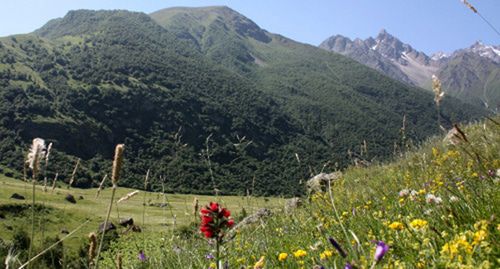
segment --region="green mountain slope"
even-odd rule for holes
[[[53,20],[32,34],[0,38],[0,163],[22,172],[23,150],[33,137],[42,137],[54,143],[55,152],[48,173],[50,178],[57,172],[62,180],[68,180],[77,157],[82,158],[82,165],[77,174],[77,186],[88,187],[100,180],[106,171],[115,143],[126,143],[126,164],[122,185],[140,188],[145,171],[151,167],[153,174],[153,188],[160,188],[159,175],[164,176],[168,190],[180,192],[212,192],[215,187],[225,193],[285,194],[290,195],[301,191],[300,181],[329,161],[329,166],[343,166],[350,162],[347,156],[347,149],[357,149],[364,139],[368,145],[368,158],[389,156],[398,137],[401,119],[406,114],[408,137],[417,141],[437,131],[435,109],[430,95],[387,78],[349,59],[266,32],[246,18],[227,8],[208,8],[204,9],[174,9],[161,11],[152,15],[125,11],[94,11],[82,10],[69,12],[64,18]],[[443,105],[442,116],[448,123],[476,118],[484,112],[451,100]]]
[[[436,115],[431,95],[388,78],[345,57],[324,51],[316,47],[299,43],[279,35],[269,33],[261,29],[254,23],[240,14],[226,7],[210,7],[206,8],[169,8],[152,13],[151,17],[166,29],[175,33],[179,37],[192,42],[206,55],[214,61],[251,78],[261,90],[271,94],[281,101],[291,115],[299,120],[308,134],[318,135],[337,152],[344,152],[366,139],[371,145],[372,152],[379,156],[390,152],[393,142],[398,139],[398,133],[403,115],[408,115],[412,138],[420,139],[432,133]],[[459,109],[451,103],[463,104],[454,98],[449,98],[444,105],[444,116],[449,123],[480,111],[468,105],[464,105]]]

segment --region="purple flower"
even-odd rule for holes
[[[215,257],[210,253],[209,253],[204,257],[207,259],[214,259]]]
[[[335,247],[341,256],[345,258],[346,257],[348,256],[346,254],[340,245],[334,238],[330,237],[329,236],[329,240],[331,244]]]
[[[374,258],[376,262],[378,262],[382,259],[389,249],[389,246],[382,241],[378,241],[377,246],[375,252]]]
[[[353,269],[353,267],[350,263],[346,263],[344,269]]]
[[[138,255],[138,259],[143,262],[145,262],[147,259],[146,255],[144,254],[143,250],[140,250]]]

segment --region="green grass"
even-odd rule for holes
[[[276,209],[273,216],[261,222],[239,230],[234,238],[229,238],[222,251],[222,261],[228,261],[230,268],[252,268],[261,256],[265,257],[266,268],[313,268],[316,264],[329,268],[342,268],[348,262],[360,268],[371,268],[376,244],[372,241],[382,241],[390,246],[389,252],[374,268],[499,268],[500,249],[498,243],[500,239],[500,175],[494,175],[500,167],[500,125],[488,121],[464,128],[469,142],[462,141],[459,145],[448,145],[439,137],[430,141],[417,150],[406,154],[392,163],[375,165],[367,168],[349,167],[342,178],[332,184],[332,197],[327,193],[313,194],[310,201],[290,215]],[[209,253],[214,253],[214,247],[198,234],[182,234],[158,233],[153,236],[144,238],[133,235],[126,236],[115,242],[110,250],[104,254],[103,264],[111,268],[115,258],[119,253],[130,268],[209,268],[214,261],[204,258]],[[335,238],[347,253],[347,258],[342,258],[328,240],[329,236]],[[430,193],[442,199],[440,204],[426,202]],[[416,190],[415,196],[399,196],[403,189]],[[143,263],[136,257],[141,249],[149,259]],[[306,251],[305,257],[294,257],[298,250]],[[283,261],[278,260],[279,253],[287,253],[288,257]],[[418,222],[425,225],[418,228]]]
[[[96,189],[56,188],[53,193],[50,189],[43,193],[43,187],[37,184],[36,191],[36,204],[46,206],[43,210],[37,211],[36,217],[35,238],[36,244],[40,246],[42,238],[58,236],[62,238],[61,230],[71,231],[85,221],[90,220],[84,227],[64,242],[67,251],[76,254],[90,232],[96,232],[98,227],[104,220],[111,194],[111,188],[101,191],[99,198],[95,199]],[[262,207],[273,208],[281,205],[283,199],[277,198],[223,196],[217,198],[210,196],[175,194],[166,194],[165,198],[169,206],[163,208],[149,205],[145,207],[145,218],[146,224],[142,223],[144,192],[141,192],[127,201],[114,206],[111,215],[111,221],[118,226],[118,218],[133,218],[136,225],[140,226],[144,235],[150,237],[162,232],[171,232],[175,214],[177,226],[186,225],[193,221],[192,204],[195,197],[199,198],[200,206],[209,202],[218,200],[232,209],[236,214],[244,207],[248,213]],[[7,242],[11,241],[16,230],[20,229],[29,232],[31,228],[31,183],[27,183],[0,175],[0,213],[4,213],[5,219],[0,220],[0,238]],[[165,202],[163,195],[159,193],[146,192],[146,204],[156,204]],[[134,190],[132,189],[118,187],[116,195],[117,199]],[[73,205],[64,199],[68,193],[75,196],[77,203]],[[9,198],[13,193],[17,193],[25,197],[25,200],[14,200]],[[84,198],[79,200],[80,195]]]
[[[375,164],[366,168],[352,167],[344,171],[344,177],[332,183],[331,193],[317,193],[306,199],[304,205],[290,214],[284,214],[283,199],[227,196],[220,197],[198,196],[201,206],[213,200],[220,202],[232,212],[232,216],[238,219],[242,207],[250,214],[258,208],[267,207],[273,210],[272,216],[237,230],[234,236],[227,236],[221,251],[223,261],[228,262],[231,268],[252,268],[261,257],[265,257],[265,268],[311,268],[316,265],[332,268],[342,268],[347,262],[362,268],[406,268],[498,268],[500,253],[500,223],[498,219],[500,210],[500,123],[488,120],[463,129],[468,139],[454,146],[442,141],[441,137],[434,138],[416,150],[405,154],[393,162],[385,164]],[[111,242],[100,260],[101,268],[114,268],[115,257],[120,255],[126,268],[214,268],[214,260],[205,258],[207,254],[214,253],[214,246],[197,232],[197,225],[193,223],[192,203],[194,195],[167,194],[170,208],[146,206],[145,225],[142,221],[144,191],[117,207],[112,212],[112,221],[116,224],[118,217],[132,217],[144,233],[125,233],[125,229],[118,228],[119,237]],[[37,186],[37,203],[48,207],[37,212],[36,240],[57,234],[63,227],[70,231],[88,218],[90,223],[65,242],[66,251],[75,254],[81,249],[85,252],[86,235],[103,220],[110,197],[110,189],[104,190],[98,199],[94,199],[96,189],[75,189],[57,188],[55,192],[43,192],[41,186]],[[0,222],[0,236],[8,243],[13,232],[8,227],[30,230],[30,184],[0,176],[0,204],[6,218]],[[380,263],[374,264],[375,243],[381,240],[391,247]],[[147,204],[164,202],[161,194],[146,192]],[[344,259],[330,243],[328,237],[335,238],[348,254]],[[85,197],[76,204],[65,203],[64,198],[67,193]],[[15,201],[8,198],[14,192],[25,195],[26,201]],[[23,205],[25,210],[5,211],[6,205]],[[129,193],[132,189],[118,188],[117,198]],[[442,199],[440,203],[428,203],[429,194]],[[143,250],[147,257],[146,262],[138,259],[138,252]],[[415,195],[401,195],[401,190],[415,190]],[[280,261],[278,255],[285,252],[289,257]],[[172,225],[174,214],[178,225],[175,229]],[[298,255],[298,250],[306,252],[302,257]]]

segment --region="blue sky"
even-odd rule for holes
[[[376,36],[382,28],[418,49],[428,53],[439,51],[449,52],[459,48],[467,47],[479,39],[488,44],[500,44],[500,37],[483,21],[463,5],[460,0],[308,0],[244,0],[232,1],[212,0],[184,1],[162,0],[11,0],[2,2],[0,12],[0,36],[30,32],[40,27],[50,19],[64,16],[67,11],[75,9],[124,9],[149,13],[163,8],[175,6],[195,6],[226,5],[245,15],[270,32],[278,33],[301,42],[317,45],[331,35],[340,34],[353,38],[360,37]],[[496,28],[500,29],[500,0],[469,0]]]

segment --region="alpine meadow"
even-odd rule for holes
[[[117,9],[70,9],[62,18],[54,18],[30,33],[0,37],[0,255],[1,268],[118,268],[207,268],[211,269],[334,268],[499,268],[500,264],[500,120],[498,113],[500,90],[500,46],[477,43],[468,48],[429,56],[382,30],[376,38],[350,39],[337,33],[315,47],[269,31],[228,6],[170,7],[150,13]],[[496,32],[495,25],[470,2],[456,4]]]

